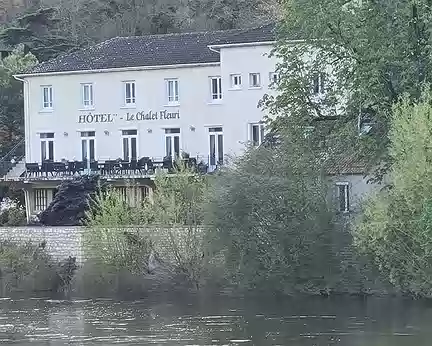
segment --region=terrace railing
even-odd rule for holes
[[[113,178],[128,177],[132,178],[137,177],[145,177],[154,175],[159,168],[169,173],[176,172],[176,165],[182,162],[188,167],[202,174],[210,173],[216,170],[222,163],[218,162],[216,165],[214,158],[196,156],[177,160],[173,160],[170,156],[160,159],[144,157],[138,160],[129,160],[131,161],[119,160],[90,161],[90,172],[86,161],[64,161],[58,162],[46,161],[41,164],[37,163],[26,163],[25,178],[36,179],[64,179],[71,178],[78,175],[93,174],[98,174],[103,177],[111,177]]]

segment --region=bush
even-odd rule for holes
[[[357,221],[355,229],[355,237],[357,246],[371,258],[384,277],[388,279],[399,291],[410,294],[432,296],[432,139],[431,135],[432,121],[432,95],[428,92],[423,95],[421,102],[417,104],[411,104],[408,99],[401,101],[394,109],[391,123],[390,138],[390,151],[393,161],[393,165],[388,177],[389,187],[368,200],[363,207],[363,212]]]
[[[247,289],[258,289],[263,291],[288,293],[301,292],[315,293],[332,291],[336,288],[339,272],[338,249],[333,249],[333,214],[329,209],[327,203],[327,187],[319,166],[304,137],[288,134],[281,136],[279,145],[275,147],[262,147],[249,149],[244,156],[234,162],[232,166],[223,170],[214,179],[207,218],[214,231],[213,237],[219,241],[219,247],[225,257],[228,274],[233,283]]]
[[[179,164],[176,173],[169,175],[158,171],[155,180],[156,189],[151,198],[132,205],[119,193],[112,189],[108,189],[97,194],[92,203],[92,207],[87,214],[87,222],[88,228],[85,236],[86,252],[96,259],[96,266],[103,265],[108,271],[107,277],[110,277],[113,270],[119,273],[127,271],[134,275],[146,275],[153,270],[150,261],[156,259],[158,266],[163,268],[163,278],[184,276],[196,286],[200,285],[207,257],[204,248],[204,236],[202,224],[203,218],[203,207],[206,188],[206,178]],[[144,236],[140,230],[140,225],[153,230],[154,234],[159,232],[162,224],[164,241],[164,252],[169,252],[169,259],[163,257],[159,250],[161,244],[155,243],[147,232]],[[130,192],[133,196],[135,186],[129,185]]]
[[[3,226],[22,226],[26,225],[26,214],[25,210],[19,207],[11,207],[0,212],[0,225]]]
[[[44,244],[39,245],[35,245],[29,242],[23,245],[19,245],[9,241],[0,241],[0,267],[2,290],[2,295],[15,291],[23,291],[27,292],[38,291],[52,291],[55,285],[57,276],[56,269],[50,257],[46,253],[44,249]]]

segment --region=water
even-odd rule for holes
[[[177,296],[172,298],[146,299],[130,302],[122,302],[111,300],[88,300],[58,301],[45,298],[31,299],[0,299],[0,343],[15,345],[149,345],[267,345],[311,346],[334,345],[357,346],[375,346],[430,345],[432,336],[432,302],[371,299],[364,301],[352,298],[336,299],[309,298],[295,299],[243,299],[218,296],[204,298],[195,296]]]

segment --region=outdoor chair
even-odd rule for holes
[[[41,166],[41,171],[43,175],[44,172],[47,177],[50,173],[52,177],[54,174],[54,165],[52,161],[44,161]]]
[[[38,163],[26,163],[26,175],[30,176],[34,174],[36,176],[38,176],[40,174],[40,170],[39,165]]]
[[[66,164],[63,162],[54,162],[53,165],[53,172],[57,175],[62,173],[66,173],[67,169]]]

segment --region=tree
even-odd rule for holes
[[[0,147],[0,151],[3,155],[15,145],[23,137],[24,127],[23,87],[22,83],[14,79],[13,75],[35,65],[37,61],[34,55],[30,54],[25,54],[22,47],[17,47],[12,54],[0,62]]]
[[[432,141],[431,133],[432,123],[432,95],[431,91],[426,91],[417,103],[412,103],[408,95],[401,102],[394,106],[390,129],[390,154],[394,163],[388,177],[392,187],[382,191],[372,198],[365,204],[363,212],[357,221],[354,231],[356,242],[359,248],[369,255],[385,277],[401,291],[407,293],[431,296],[432,292]]]
[[[317,162],[305,137],[289,132],[280,137],[278,146],[264,146],[252,148],[218,175],[213,182],[207,222],[212,226],[215,238],[219,240],[220,248],[224,254],[228,272],[233,282],[247,288],[283,293],[306,292],[311,293],[328,292],[336,289],[336,282],[338,278],[339,264],[333,242],[333,214],[328,206],[326,184],[321,169],[321,163]]]
[[[271,123],[274,128],[284,127],[289,114],[302,124],[308,123],[321,128],[326,140],[319,140],[328,150],[345,151],[350,148],[354,151],[361,149],[370,156],[371,165],[381,162],[385,164],[383,168],[384,173],[391,163],[387,154],[389,120],[393,104],[406,92],[413,101],[419,99],[423,83],[428,83],[432,77],[432,63],[430,22],[432,15],[432,8],[429,0],[412,1],[394,0],[373,1],[369,0],[327,0],[315,2],[306,0],[284,0],[283,5],[283,19],[279,28],[279,38],[275,53],[281,60],[279,68],[281,79],[279,85],[280,97],[267,99],[267,106],[274,115],[280,115],[279,119]],[[326,80],[324,96],[317,98],[313,96],[313,82],[322,72]],[[368,135],[359,138],[357,128],[363,121],[373,125]],[[291,44],[291,39],[302,39],[304,44]],[[316,123],[316,118],[336,120]],[[382,178],[381,170],[376,172],[376,178]]]
[[[59,20],[56,16],[56,10],[53,8],[41,8],[32,12],[24,14],[18,17],[14,23],[4,29],[0,33],[0,40],[8,45],[15,46],[22,43],[30,52],[36,56],[39,61],[44,61],[57,56],[61,53],[69,51],[74,48],[76,48],[76,44],[66,37],[59,35]]]

